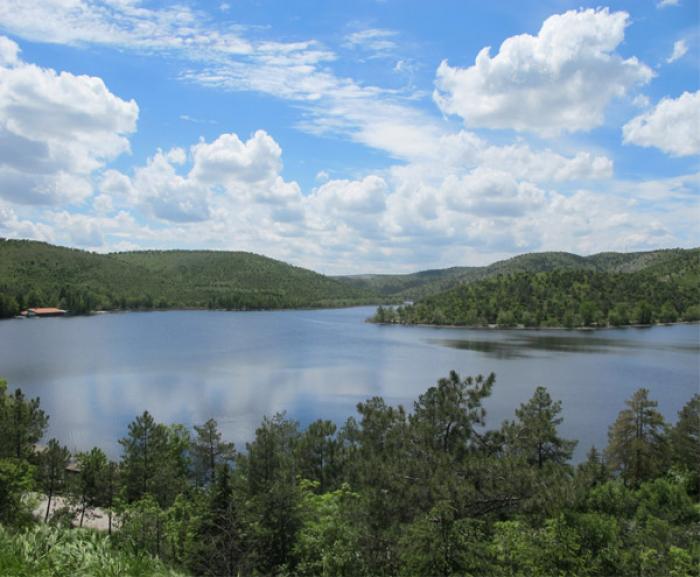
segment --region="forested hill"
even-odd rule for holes
[[[627,273],[645,270],[672,271],[690,259],[700,260],[700,249],[673,249],[643,252],[625,253],[606,252],[585,257],[569,253],[559,252],[528,253],[481,267],[455,267],[422,271],[410,274],[394,275],[375,274],[334,277],[352,286],[374,291],[382,295],[414,300],[440,293],[464,283],[472,282],[492,277],[520,272],[533,273],[560,270],[582,270],[598,272],[616,272]]]
[[[645,267],[634,272],[614,272],[567,268],[543,272],[513,272],[463,284],[439,294],[427,297],[413,304],[396,308],[379,308],[373,320],[379,322],[414,324],[418,323],[475,326],[497,325],[501,327],[523,326],[527,327],[550,326],[578,327],[583,326],[602,326],[700,320],[700,264],[698,260],[698,250],[669,252],[664,259],[650,259]],[[606,255],[597,255],[617,268],[631,265]]]
[[[188,302],[213,303],[216,308],[282,308],[298,306],[330,306],[366,302],[375,302],[374,293],[365,289],[350,287],[330,277],[263,256],[247,252],[174,250],[170,251],[141,251],[111,254],[113,258],[123,263],[145,269],[158,278],[166,278],[177,286],[183,300]],[[207,295],[207,302],[202,302],[202,295]]]
[[[617,302],[608,303],[606,295],[571,289],[567,282],[589,284],[593,291],[612,290],[610,283],[618,285],[624,280],[625,301],[633,308],[632,295],[643,297],[656,312],[670,299],[678,314],[683,316],[688,305],[697,304],[696,293],[700,276],[697,272],[700,249],[679,249],[627,254],[603,253],[587,257],[555,252],[525,254],[483,267],[461,267],[424,271],[407,275],[365,275],[346,277],[329,277],[279,261],[247,252],[208,251],[145,251],[99,254],[32,241],[0,239],[0,318],[15,315],[23,308],[34,306],[56,306],[78,313],[102,309],[200,308],[257,309],[352,305],[436,297],[411,310],[413,316],[406,322],[451,322],[464,325],[464,311],[454,303],[461,299],[478,299],[483,303],[475,313],[479,319],[495,322],[500,311],[516,310],[525,306],[534,307],[531,312],[544,323],[563,319],[556,311],[566,309],[575,313],[583,303],[578,297],[596,302],[603,315],[607,315]],[[519,294],[527,284],[532,284],[528,294],[541,290],[550,291],[535,303]],[[517,281],[498,280],[467,290],[466,285],[515,274],[521,274]],[[687,286],[681,294],[668,296],[667,288],[677,282]],[[558,304],[548,304],[544,310],[535,308],[554,299]],[[547,280],[537,274],[558,273]],[[577,274],[568,277],[559,274],[567,271]],[[502,301],[495,304],[496,293]],[[656,282],[662,290],[655,291]]]
[[[356,288],[320,274],[252,253],[200,251],[152,251],[106,254],[97,254],[33,241],[17,240],[0,240],[0,317],[14,315],[22,308],[32,306],[58,306],[77,313],[101,309],[136,309],[189,307],[243,309],[255,309],[345,305],[376,302],[376,296],[365,289]]]

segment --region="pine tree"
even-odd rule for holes
[[[34,451],[34,446],[42,437],[48,425],[48,417],[40,407],[40,401],[39,397],[32,399],[26,399],[20,388],[9,394],[7,392],[7,382],[0,378],[0,457],[13,457],[19,459],[28,459]]]
[[[61,446],[59,442],[55,439],[51,439],[48,444],[47,449],[40,454],[38,473],[40,483],[43,490],[47,496],[47,506],[43,521],[47,522],[50,514],[51,503],[55,495],[64,489],[66,485],[66,468],[70,459],[70,452],[65,446]]]
[[[648,389],[640,388],[626,403],[628,408],[621,411],[609,430],[606,454],[610,468],[621,475],[626,484],[637,486],[643,481],[658,476],[665,468],[668,462],[668,426],[663,417],[656,409],[658,402],[648,399]]]
[[[168,506],[184,485],[187,469],[185,454],[189,449],[189,435],[184,427],[176,425],[169,428],[155,421],[147,410],[130,424],[128,436],[119,441],[123,448],[122,462],[123,480],[128,501],[133,502],[149,494],[153,495],[161,506]]]
[[[104,492],[103,481],[107,464],[107,459],[105,453],[100,449],[96,447],[89,452],[85,453],[80,453],[77,458],[80,469],[78,482],[80,505],[80,516],[79,527],[83,526],[85,514],[87,509],[96,507],[103,504],[103,498]]]
[[[103,470],[102,481],[102,493],[103,507],[106,507],[108,518],[108,534],[112,535],[113,516],[114,502],[119,489],[120,471],[118,464],[113,461],[109,461]]]
[[[493,373],[485,378],[481,375],[462,379],[455,371],[451,371],[449,377],[440,379],[436,386],[430,387],[414,404],[414,412],[410,420],[412,427],[432,450],[453,454],[465,450],[469,441],[473,439],[475,426],[484,424],[485,412],[481,402],[490,395],[496,378]]]
[[[227,464],[219,465],[209,497],[208,506],[196,535],[196,549],[192,558],[191,569],[198,574],[218,576],[233,576],[239,574],[243,549],[243,532],[239,509],[234,496],[231,475]]]
[[[206,485],[214,481],[215,473],[218,466],[232,464],[236,454],[234,443],[222,441],[222,434],[218,429],[218,425],[215,419],[210,419],[200,426],[193,426],[197,435],[192,444],[192,449],[196,482],[201,485]]]
[[[577,441],[563,439],[558,436],[557,429],[563,419],[557,416],[561,411],[561,402],[552,400],[546,388],[539,386],[532,397],[527,403],[521,405],[515,412],[518,419],[512,430],[514,437],[511,441],[516,450],[524,456],[528,463],[542,469],[546,461],[561,465],[566,463],[571,457]]]
[[[300,524],[298,504],[300,498],[297,483],[297,474],[294,454],[299,435],[297,422],[285,419],[284,414],[276,414],[272,419],[264,418],[261,426],[257,429],[254,441],[247,445],[248,453],[245,463],[251,507],[257,519],[254,546],[260,559],[260,568],[263,573],[276,573],[289,568],[292,550]]]
[[[336,480],[339,473],[338,450],[338,442],[335,436],[337,428],[333,422],[328,420],[318,420],[311,423],[300,437],[297,447],[297,458],[299,465],[299,471],[302,477],[309,480],[318,482],[318,491],[323,493],[330,489],[335,488]]]
[[[689,470],[694,478],[694,491],[696,496],[700,495],[700,394],[696,394],[691,399],[681,410],[678,414],[678,421],[671,431],[670,437],[671,441],[673,461],[675,465]]]

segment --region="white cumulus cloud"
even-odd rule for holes
[[[510,173],[500,170],[478,168],[461,178],[457,178],[453,176],[448,177],[442,187],[442,192],[445,196],[447,206],[453,210],[480,216],[503,217],[513,217],[520,216],[542,205],[545,200],[545,193],[530,182],[518,182]]]
[[[20,50],[18,45],[10,39],[0,35],[0,66],[9,66],[18,63]]]
[[[264,204],[282,206],[298,203],[302,193],[297,183],[285,181],[282,177],[281,149],[276,141],[264,131],[259,130],[246,141],[242,141],[235,133],[223,133],[211,142],[201,140],[186,150],[179,148],[156,152],[144,166],[135,167],[132,177],[115,170],[106,170],[100,182],[100,207],[139,207],[160,220],[178,223],[207,221],[216,216],[217,210],[241,210],[247,205]]]
[[[272,137],[262,130],[258,130],[246,143],[242,142],[236,134],[223,134],[211,143],[201,142],[192,147],[194,167],[191,176],[205,183],[234,183],[239,182],[251,184],[274,179],[281,169],[281,149]]]
[[[685,92],[677,98],[664,98],[650,111],[633,118],[623,128],[623,141],[627,144],[633,144],[645,147],[655,147],[673,156],[687,156],[700,153],[700,90],[693,93]]]
[[[382,177],[371,175],[359,180],[333,180],[324,184],[315,191],[313,198],[324,205],[329,212],[342,215],[350,213],[375,214],[381,212],[385,206],[385,198],[388,192],[388,186]]]
[[[563,132],[586,131],[603,124],[605,108],[613,98],[623,96],[634,87],[648,82],[653,76],[652,70],[635,58],[625,59],[614,51],[623,40],[628,17],[625,12],[611,12],[607,9],[571,11],[549,17],[543,24],[537,36],[523,34],[506,39],[495,56],[491,56],[489,47],[482,49],[477,56],[474,65],[468,68],[453,67],[443,60],[437,71],[434,99],[444,113],[460,115],[469,126],[530,131],[549,136]]]
[[[39,67],[19,60],[17,44],[0,36],[0,194],[16,203],[43,204],[82,201],[92,193],[91,174],[121,154],[129,151],[128,135],[135,132],[139,109],[135,101],[126,101],[111,93],[101,78],[74,74]]]

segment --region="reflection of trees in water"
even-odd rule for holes
[[[469,350],[486,354],[500,359],[523,358],[528,356],[521,345],[514,344],[508,341],[477,340],[461,339],[430,339],[430,342],[457,349]]]
[[[429,342],[457,349],[469,350],[482,353],[501,359],[523,358],[530,356],[527,351],[541,351],[585,353],[615,353],[622,349],[631,349],[638,350],[642,349],[684,352],[700,352],[700,344],[689,345],[654,343],[649,343],[641,341],[583,336],[516,334],[507,335],[499,334],[504,340],[482,339],[429,339]]]

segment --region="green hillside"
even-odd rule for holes
[[[267,257],[246,252],[194,251],[173,250],[169,251],[138,251],[109,255],[122,263],[146,270],[156,278],[165,278],[177,288],[177,293],[170,296],[173,302],[191,303],[195,306],[213,306],[219,308],[277,308],[334,305],[376,301],[369,291],[349,286],[329,277]]]
[[[672,270],[679,259],[682,261],[691,255],[697,260],[700,256],[700,249],[672,249],[645,252],[625,253],[607,252],[585,257],[563,252],[528,253],[481,267],[456,267],[423,271],[405,275],[358,275],[334,277],[351,286],[377,292],[383,296],[415,300],[443,292],[462,283],[467,283],[497,276],[523,272],[532,273],[559,270],[587,270],[599,272],[635,272],[651,268]]]
[[[198,308],[259,309],[335,306],[425,299],[469,284],[516,274],[534,275],[559,271],[572,271],[601,274],[633,275],[629,282],[644,284],[650,291],[649,278],[655,278],[663,286],[679,284],[691,292],[700,279],[696,273],[700,249],[685,250],[679,249],[637,253],[602,253],[587,257],[560,252],[526,254],[482,267],[457,267],[424,271],[405,275],[361,275],[345,277],[329,277],[253,253],[218,251],[141,251],[107,254],[99,254],[32,241],[0,239],[0,318],[15,315],[20,309],[32,306],[58,306],[76,313],[102,309]],[[511,291],[508,282],[502,280],[497,283],[500,293]],[[482,307],[479,318],[494,322],[492,314]],[[554,319],[547,308],[540,322]],[[556,281],[552,290],[570,290]],[[609,306],[601,305],[602,314],[607,314]],[[457,316],[448,315],[454,322],[462,323]],[[658,300],[654,295],[644,298],[650,302]],[[681,304],[675,303],[675,307],[681,315]],[[441,303],[435,310],[445,309]],[[606,284],[606,290],[615,290]]]
[[[416,323],[476,326],[496,325],[504,327],[517,326],[600,326],[700,320],[700,263],[697,250],[657,253],[653,256],[626,259],[599,255],[585,260],[584,266],[577,268],[562,266],[556,269],[538,272],[520,271],[483,278],[422,299],[411,305],[387,309],[380,307],[373,319],[377,322]]]
[[[151,251],[109,254],[104,255],[32,241],[0,240],[0,316],[12,316],[21,308],[32,306],[59,306],[74,312],[97,310],[184,307],[250,309],[349,305],[376,301],[373,294],[311,271],[255,254],[239,252],[183,251]]]

